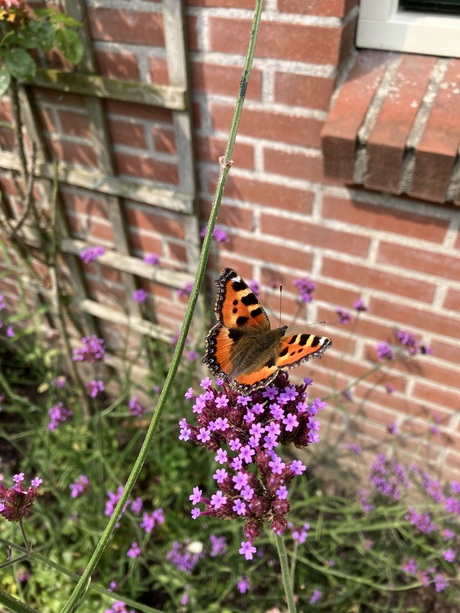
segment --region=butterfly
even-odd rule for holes
[[[316,336],[305,332],[295,332],[287,326],[271,329],[268,316],[255,295],[236,271],[230,268],[226,268],[215,281],[218,288],[215,311],[218,322],[209,332],[206,338],[206,351],[203,360],[213,374],[219,376],[234,389],[244,395],[268,385],[276,376],[280,370],[293,367],[310,358],[320,358],[326,349],[333,343],[329,338]]]

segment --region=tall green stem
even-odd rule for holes
[[[289,613],[295,613],[296,611],[292,586],[293,586],[291,574],[289,568],[286,551],[283,535],[275,535],[275,539],[280,563],[282,574],[282,579],[288,606]]]
[[[262,12],[263,0],[257,0],[253,18],[250,41],[242,75],[239,92],[224,158],[220,160],[220,171],[214,200],[208,223],[207,230],[201,250],[195,282],[192,290],[179,337],[168,373],[154,414],[141,449],[127,481],[122,495],[82,575],[68,601],[62,609],[62,613],[73,613],[82,604],[93,573],[106,547],[118,521],[123,509],[143,466],[168,396],[174,382],[192,318],[204,277],[213,234],[226,180],[232,164],[231,160],[244,102],[246,90],[252,65]]]

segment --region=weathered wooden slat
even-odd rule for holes
[[[175,86],[164,86],[133,81],[112,79],[98,75],[69,72],[53,69],[39,69],[31,83],[37,86],[64,92],[117,100],[166,108],[174,110],[185,110],[187,106],[186,89]]]
[[[57,168],[57,177],[58,181],[77,187],[122,197],[139,202],[182,213],[191,213],[193,209],[193,195],[172,189],[156,187],[146,184],[115,176],[108,176],[97,169],[91,169],[79,168],[63,162],[59,162]],[[0,168],[11,170],[19,170],[19,161],[14,153],[0,151]],[[52,180],[55,175],[54,163],[43,162],[35,165],[35,176]]]
[[[170,343],[171,343],[171,331],[145,320],[134,317],[129,317],[122,312],[116,310],[112,307],[103,305],[95,301],[89,299],[85,299],[78,302],[78,306],[82,311],[90,314],[94,317],[119,325],[123,325],[141,334]]]
[[[188,283],[193,282],[194,278],[192,274],[169,270],[147,264],[138,258],[131,256],[121,254],[115,251],[107,250],[102,256],[98,257],[97,261],[120,271],[128,273],[178,289],[183,287]],[[71,238],[63,238],[60,243],[61,251],[78,256],[84,249],[94,246],[84,241]]]

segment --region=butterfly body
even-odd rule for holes
[[[234,389],[245,394],[267,385],[275,378],[280,369],[290,368],[308,359],[318,357],[331,345],[330,339],[292,330],[285,326],[279,328],[271,329],[268,317],[255,295],[240,276],[232,269],[226,268],[216,281],[218,289],[215,311],[218,322],[210,331],[206,338],[206,353],[203,361],[214,374],[222,378]]]

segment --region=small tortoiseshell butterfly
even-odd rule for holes
[[[333,343],[329,338],[317,336],[303,332],[297,333],[285,326],[275,329],[271,329],[268,316],[255,295],[241,277],[232,269],[226,268],[215,282],[218,288],[215,310],[218,322],[210,331],[206,338],[206,352],[203,361],[214,374],[222,378],[234,389],[243,394],[247,394],[270,383],[281,369],[291,368],[310,358],[320,358],[324,351]]]

